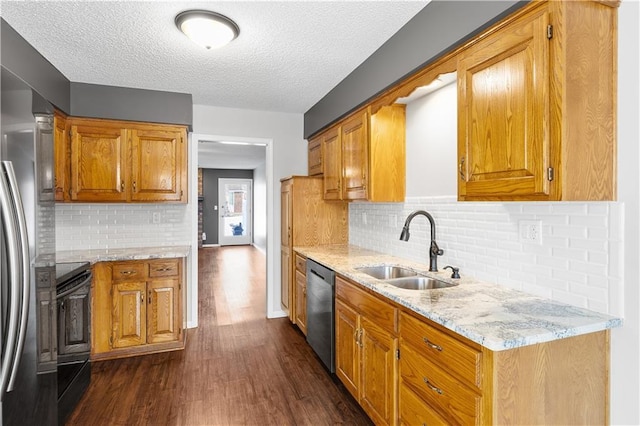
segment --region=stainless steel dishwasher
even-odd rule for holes
[[[307,341],[331,373],[335,373],[335,358],[334,341],[335,337],[334,328],[334,306],[335,284],[335,272],[311,260],[307,260],[307,268],[306,272],[307,280]]]

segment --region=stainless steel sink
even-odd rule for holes
[[[456,286],[458,283],[451,283],[427,277],[423,276],[416,276],[412,277],[409,277],[386,280],[386,283],[402,289],[421,290],[444,288]]]
[[[418,275],[415,271],[405,268],[397,266],[387,265],[381,265],[379,266],[361,267],[356,269],[377,279],[383,280],[387,280],[408,277],[414,277]]]

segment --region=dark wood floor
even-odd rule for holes
[[[187,348],[183,351],[93,363],[91,386],[66,424],[73,425],[286,425],[371,424],[343,387],[335,382],[323,368],[297,328],[286,319],[266,320],[265,283],[265,256],[251,246],[219,248],[204,248],[199,251],[199,327],[188,331]]]

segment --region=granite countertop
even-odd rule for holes
[[[79,250],[61,251],[56,253],[56,262],[60,263],[67,262],[80,262],[87,261],[93,264],[98,262],[109,261],[141,260],[165,258],[186,257],[190,252],[190,246],[183,246],[144,247],[134,248],[95,249],[91,250]]]
[[[484,282],[465,276],[464,270],[460,271],[462,279],[450,279],[451,271],[428,272],[428,265],[411,261],[350,245],[327,245],[312,247],[294,247],[294,250],[375,292],[493,351],[499,351],[622,326],[621,319],[530,294],[500,285]],[[357,267],[383,264],[407,267],[421,274],[449,282],[459,282],[458,286],[441,289],[421,290],[400,289],[356,270]]]

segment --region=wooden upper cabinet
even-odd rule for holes
[[[70,154],[69,145],[67,123],[67,116],[56,110],[54,114],[54,164],[55,170],[54,174],[55,196],[55,201],[64,201],[69,199],[69,158]]]
[[[182,126],[173,126],[91,119],[72,118],[67,119],[70,132],[70,164],[68,169],[71,175],[70,184],[70,200],[85,202],[187,202],[187,152],[186,129]]]
[[[329,200],[341,199],[349,201],[358,200],[377,202],[404,202],[405,194],[406,165],[405,128],[405,105],[395,104],[390,106],[383,106],[374,114],[370,114],[370,108],[355,113],[323,134],[324,199]]]
[[[368,113],[357,114],[357,115],[343,123],[341,127],[343,180],[343,188],[342,197],[346,200],[367,200],[367,178],[369,169],[368,158]]]
[[[123,202],[127,200],[126,186],[125,182],[128,178],[127,174],[127,134],[126,129],[115,126],[106,126],[86,121],[78,122],[72,120],[70,129],[71,139],[71,160],[70,164],[71,176],[71,200],[92,202],[101,201]]]
[[[609,200],[615,199],[615,8],[600,2],[551,2],[538,4],[517,15],[502,26],[461,53],[458,65],[458,195],[460,200]]]
[[[322,142],[323,136],[321,135],[309,140],[308,145],[308,176],[319,176],[323,174],[323,163],[322,146]]]
[[[322,151],[324,155],[323,162],[324,196],[324,200],[338,200],[342,199],[342,152],[341,135],[339,127],[334,127],[323,134]]]
[[[178,130],[142,130],[132,129],[131,134],[132,169],[131,184],[131,201],[182,201],[184,196],[182,183],[186,178],[186,161],[182,158],[186,152],[183,148],[185,143],[182,132]]]
[[[547,173],[549,165],[549,112],[547,98],[549,91],[549,47],[550,41],[547,37],[548,14],[542,11],[517,23],[474,46],[459,62],[459,198],[507,194],[514,196],[546,196],[550,193]]]

